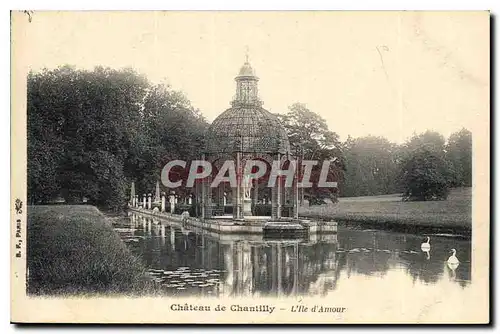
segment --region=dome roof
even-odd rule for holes
[[[206,153],[210,154],[225,153],[232,153],[237,150],[241,150],[245,153],[285,153],[290,151],[290,146],[286,130],[277,117],[268,111],[261,107],[256,105],[240,105],[228,109],[215,119],[208,129],[206,136]]]
[[[241,67],[237,77],[255,77],[256,79],[256,75],[254,70],[251,66],[249,62],[247,62],[249,61],[245,62],[243,66]]]
[[[232,108],[228,109],[216,118],[209,127],[206,134],[206,153],[211,155],[220,154],[231,154],[236,151],[241,151],[245,153],[285,153],[290,151],[290,146],[286,130],[277,117],[262,107],[262,102],[258,96],[258,88],[257,84],[258,80],[253,69],[248,61],[248,54],[247,59],[241,68],[236,79],[236,94],[232,102]]]

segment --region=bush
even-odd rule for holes
[[[111,292],[132,293],[142,291],[149,284],[146,278],[145,269],[140,259],[130,253],[127,247],[113,229],[111,223],[95,207],[87,206],[37,206],[28,208],[28,222],[27,263],[29,272],[28,283],[28,292],[34,294],[77,294]]]
[[[447,164],[443,157],[439,153],[424,147],[420,147],[412,152],[403,164],[402,175],[402,180],[404,188],[403,201],[414,200],[419,201],[438,200],[443,200],[447,198],[449,191],[449,178]]]

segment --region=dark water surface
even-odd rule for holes
[[[436,294],[446,291],[460,294],[462,290],[467,290],[471,284],[471,242],[450,236],[431,235],[431,249],[429,253],[422,252],[421,247],[427,235],[413,235],[383,231],[354,229],[339,227],[337,234],[316,235],[306,240],[264,240],[262,236],[240,235],[221,235],[183,226],[179,223],[160,220],[131,213],[129,217],[115,222],[116,230],[134,253],[142,258],[153,279],[160,283],[166,294],[185,296],[329,296],[376,291],[397,294],[412,288],[415,293]],[[460,263],[457,268],[451,268],[446,264],[452,248],[456,249]]]

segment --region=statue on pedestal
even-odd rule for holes
[[[242,187],[243,193],[243,197],[245,200],[250,199],[251,199],[251,192],[252,184],[252,180],[250,177],[250,175],[245,175],[243,178]]]
[[[243,200],[243,216],[250,216],[252,215],[251,208],[251,196],[252,180],[249,175],[245,175],[243,178],[241,187],[243,195],[242,194]]]

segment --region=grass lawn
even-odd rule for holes
[[[81,205],[83,206],[57,205],[53,206],[28,206],[28,229],[27,258],[29,274],[28,283],[28,293],[37,294],[75,294],[116,293],[129,294],[142,293],[153,288],[152,283],[146,277],[146,272],[140,260],[132,254],[121,240],[106,217],[96,207]]]
[[[340,198],[339,203],[300,208],[300,215],[313,218],[337,220],[344,222],[352,222],[379,227],[395,228],[399,227],[404,230],[415,230],[430,229],[445,232],[449,232],[470,234],[472,223],[471,211],[472,205],[472,188],[453,188],[447,200],[441,201],[402,202],[400,194],[390,195]]]

